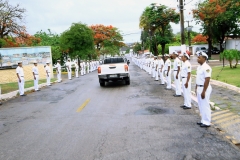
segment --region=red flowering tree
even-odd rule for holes
[[[20,5],[13,6],[6,0],[7,1],[0,0],[0,39],[6,38],[8,36],[14,37],[18,37],[22,35],[22,34],[26,32],[26,29],[24,25],[21,25],[21,22],[22,24],[24,17],[24,13],[27,11],[23,8],[20,8]],[[0,45],[0,49],[2,47],[3,43],[1,43]]]
[[[211,53],[212,45],[214,37],[214,31],[213,33],[214,27],[214,25],[218,17],[227,11],[226,10],[227,6],[231,3],[231,0],[207,0],[202,3],[200,3],[198,4],[198,8],[193,10],[193,16],[197,22],[198,24],[202,24],[203,28],[203,35],[207,36],[208,47],[208,51],[209,57],[211,57]]]
[[[207,43],[207,37],[202,35],[203,34],[199,34],[195,36],[192,40],[193,43],[197,43],[202,44],[203,43]]]
[[[117,52],[119,48],[125,45],[122,41],[123,41],[123,38],[118,29],[119,28],[114,27],[110,25],[109,26],[105,26],[101,24],[98,25],[94,25],[90,26],[94,34],[94,43],[96,47],[98,53],[101,54],[100,50],[104,48],[105,48],[103,53],[102,51],[102,54],[108,54],[104,52],[107,50],[109,50]]]

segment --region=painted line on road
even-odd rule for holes
[[[81,112],[85,106],[89,103],[90,99],[87,99],[77,110],[76,112]]]

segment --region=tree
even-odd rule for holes
[[[58,59],[59,59],[63,60],[64,56],[64,54],[63,53],[67,53],[67,50],[64,51],[62,48],[61,50],[60,43],[60,36],[57,34],[52,33],[50,29],[48,29],[48,32],[41,31],[43,30],[37,32],[34,36],[35,37],[39,39],[40,39],[40,43],[36,45],[41,46],[51,46],[52,57],[53,63],[56,63]]]
[[[178,13],[176,13],[174,9],[166,7],[165,5],[161,5],[157,6],[156,4],[151,4],[150,6],[146,7],[142,14],[140,18],[140,22],[139,24],[140,28],[146,31],[149,31],[149,34],[150,40],[154,40],[155,37],[155,41],[152,41],[150,46],[152,46],[153,47],[154,55],[158,55],[158,51],[157,48],[158,44],[160,44],[162,48],[162,55],[164,55],[165,47],[165,45],[171,42],[172,36],[170,22],[177,23],[179,22],[179,18],[180,18]],[[151,37],[156,36],[153,38]]]
[[[220,58],[222,59],[225,58],[229,61],[230,67],[231,68],[236,68],[238,64],[238,62],[240,59],[240,51],[236,50],[237,49],[233,49],[229,50],[225,50],[220,54]],[[233,66],[232,62],[234,61],[232,60],[236,60],[236,62],[234,66]]]
[[[199,34],[195,36],[192,40],[193,43],[202,44],[207,43],[207,37],[202,35],[203,34]]]
[[[18,4],[15,6],[10,5],[8,1],[8,0],[5,1],[1,0],[0,1],[0,39],[6,38],[7,36],[14,37],[21,37],[26,31],[26,29],[24,25],[21,25],[22,22],[23,24],[24,17],[24,13],[27,11],[23,8],[20,8],[20,5]],[[0,45],[2,44],[1,42]],[[0,47],[2,47],[1,45]]]
[[[142,49],[142,48],[141,44],[137,42],[134,46],[133,51],[138,54]]]
[[[211,59],[211,53],[214,36],[215,25],[213,24],[216,24],[216,19],[225,13],[228,5],[231,3],[231,0],[206,0],[202,3],[198,3],[198,8],[193,10],[193,15],[198,24],[202,24],[203,30],[203,35],[207,36],[208,48],[208,55]]]
[[[110,25],[111,26],[106,26],[99,24],[101,25],[94,25],[90,26],[94,34],[94,43],[96,47],[98,53],[103,54],[103,55],[107,53],[104,51],[99,51],[105,47],[108,47],[108,49],[104,49],[109,51],[109,48],[111,48],[115,50],[117,47],[119,51],[120,46],[121,47],[126,45],[122,42],[123,40],[123,38],[120,32],[117,28]]]
[[[60,38],[61,49],[62,48],[64,50],[68,50],[69,52],[69,57],[74,58],[82,58],[80,59],[86,58],[91,59],[95,52],[94,45],[94,40],[93,36],[94,34],[92,30],[86,25],[81,23],[73,23],[69,29],[63,32]]]

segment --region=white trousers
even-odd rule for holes
[[[184,105],[188,107],[191,107],[191,77],[188,83],[188,88],[185,87],[185,84],[187,80],[187,77],[183,78],[182,79],[182,86],[184,101]]]
[[[167,83],[167,87],[165,88],[170,89],[171,89],[171,72],[170,70],[167,77],[167,71],[165,71],[166,79]]]
[[[75,76],[78,77],[79,77],[78,73],[79,75],[78,70],[80,69],[76,68],[78,69],[75,69]]]
[[[180,78],[180,72],[178,75],[178,79],[176,79],[177,71],[174,71],[174,75],[173,73],[174,77],[174,82],[176,90],[175,91],[176,96],[177,95],[181,95],[181,91]]]
[[[205,124],[206,125],[210,125],[211,123],[211,111],[209,102],[210,100],[210,95],[212,91],[212,89],[211,85],[209,85],[205,93],[205,98],[203,99],[201,98],[201,94],[203,90],[203,87],[199,87],[198,85],[197,90],[197,96],[199,109],[201,116],[201,123]]]
[[[84,71],[82,67],[81,70],[81,75],[84,75]]]
[[[148,68],[148,72],[151,76],[151,72],[152,70],[151,69],[153,68],[149,67]]]
[[[152,76],[154,79],[155,75],[155,68],[152,68]]]
[[[83,67],[83,73],[85,76],[86,72],[86,67]]]
[[[38,85],[39,78],[39,75],[35,75],[36,80],[35,78],[34,81],[34,88],[36,92],[39,88]]]
[[[19,94],[22,95],[24,94],[24,86],[25,80],[24,82],[24,77],[20,77],[21,83],[18,81],[19,90]]]
[[[163,70],[161,73],[159,69],[159,74],[161,82],[161,84],[165,84],[164,79]]]
[[[73,78],[71,77],[72,75],[71,70],[72,69],[68,70],[68,79],[69,79]]]
[[[46,77],[47,80],[47,84],[48,86],[51,85],[50,80],[50,74],[49,72],[49,76]]]
[[[59,71],[57,75],[58,82],[61,82],[62,78],[61,80],[61,71]]]
[[[159,78],[159,70],[158,72],[159,69],[156,70],[158,71],[155,71],[155,80],[157,80],[158,82]]]

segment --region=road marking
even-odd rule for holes
[[[81,112],[85,106],[89,103],[90,99],[87,99],[77,110],[76,112]]]
[[[233,116],[236,114],[230,112],[229,113],[221,114],[222,115],[213,116],[212,120],[217,120],[222,119],[226,117]]]
[[[212,113],[212,116],[216,116],[220,114],[222,114],[230,111],[228,110],[222,110],[224,111],[219,111]]]

